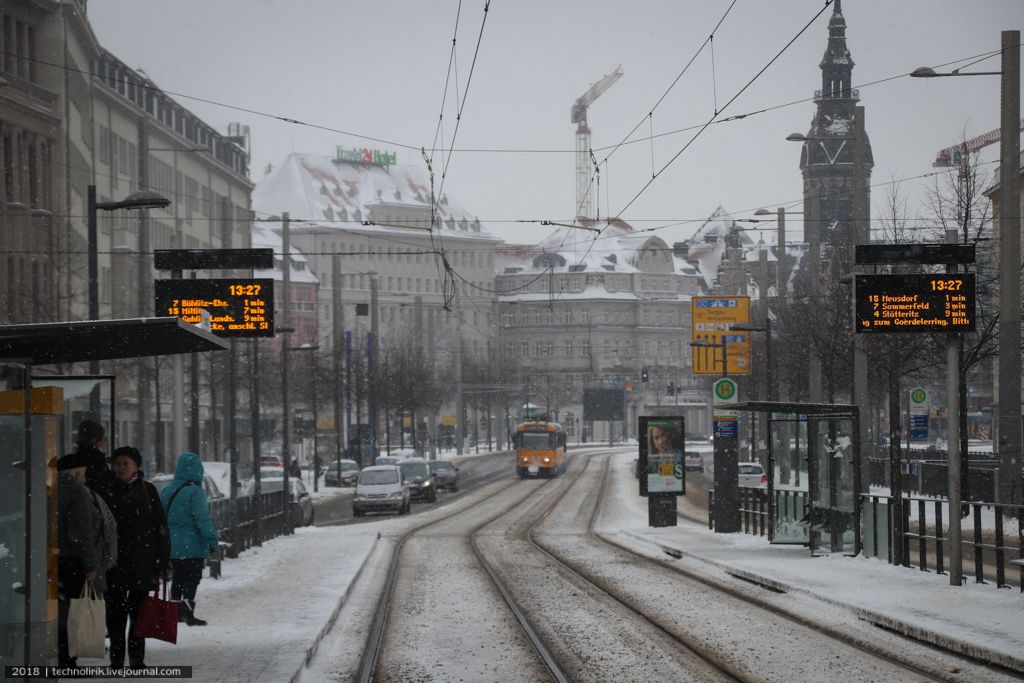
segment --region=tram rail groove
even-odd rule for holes
[[[814,630],[877,659],[904,669],[916,675],[947,683],[962,683],[964,679],[956,676],[960,671],[949,672],[923,666],[920,662],[911,661],[897,652],[880,652],[879,643],[869,642],[853,637],[824,621],[816,621],[783,606],[768,602],[768,596],[747,593],[716,579],[698,574],[657,556],[645,555],[608,537],[594,528],[599,507],[596,503],[589,525],[589,533],[595,538],[632,556],[649,561],[698,583],[719,591],[806,628]],[[958,653],[931,646],[935,650],[951,658],[984,666],[1011,675],[1019,675],[1019,672],[986,662],[982,662]],[[607,484],[607,468],[598,500],[603,500],[603,494]],[[927,643],[904,637],[908,641],[929,646]]]
[[[375,609],[373,623],[360,660],[358,679],[359,683],[371,683],[374,679],[391,604],[391,599],[396,581],[403,548],[406,542],[416,533],[466,512],[465,508],[410,528],[395,541],[395,549],[390,560],[385,585]],[[476,532],[521,505],[528,499],[546,489],[550,483],[557,482],[559,478],[546,480],[544,485],[527,494],[507,508],[492,515],[471,530],[469,535],[471,548]],[[536,648],[536,633],[524,627],[524,633]],[[520,620],[521,612],[517,607],[511,610],[522,628],[525,623]],[[481,564],[493,582],[496,578],[488,566]],[[499,593],[508,604],[506,597],[511,598],[506,591],[499,588]],[[494,482],[512,474],[504,474],[494,478]],[[554,677],[559,681],[567,681],[570,679]]]
[[[623,607],[686,651],[707,664],[729,680],[756,683],[756,679],[747,678],[732,671],[725,665],[681,639],[664,626],[587,576],[532,538],[533,532],[548,516],[578,482],[583,473],[581,472],[552,504],[532,523],[528,526],[522,537],[542,554],[576,579]],[[588,527],[591,532],[600,504],[606,493],[607,476],[611,455],[603,458],[604,468],[601,487],[595,500]],[[595,459],[591,458],[587,463],[588,467]]]

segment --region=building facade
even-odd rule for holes
[[[680,258],[658,237],[634,232],[627,224],[619,220],[604,228],[595,248],[577,247],[579,237],[563,229],[536,246],[506,246],[499,251],[497,313],[502,357],[513,361],[525,386],[524,403],[531,403],[564,423],[573,438],[599,441],[634,436],[637,415],[684,414],[689,432],[705,434],[711,431],[701,382],[694,379],[690,370],[690,299],[704,290],[699,272]],[[626,397],[626,424],[612,426],[612,435],[606,423],[584,424],[582,407],[584,388],[622,388]]]

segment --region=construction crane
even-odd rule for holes
[[[997,128],[953,146],[942,149],[938,153],[932,167],[945,168],[958,167],[958,197],[963,198],[965,194],[965,184],[967,180],[968,166],[965,162],[968,155],[1000,141],[1001,135],[1001,128]],[[958,206],[958,222],[966,222],[969,218],[971,206]],[[1018,131],[1024,131],[1024,118],[1018,124]]]
[[[576,198],[577,216],[594,218],[593,201],[594,193],[590,192],[591,140],[591,132],[587,120],[588,107],[624,74],[620,65],[612,72],[590,86],[588,90],[575,101],[571,109],[571,123],[577,124],[576,135]]]
[[[1002,130],[998,128],[953,146],[940,150],[932,167],[944,168],[962,166],[963,156],[977,151],[989,145],[999,142]],[[1019,123],[1018,131],[1024,131],[1024,118]]]

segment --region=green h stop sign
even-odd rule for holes
[[[724,378],[716,381],[713,387],[714,398],[719,402],[734,402],[737,395],[737,386],[734,380]]]

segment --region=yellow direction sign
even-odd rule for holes
[[[692,366],[694,375],[723,375],[722,358],[727,360],[726,374],[733,375],[751,374],[750,342],[746,332],[731,331],[732,324],[749,324],[750,301],[748,296],[698,296],[691,299],[691,341],[695,343],[692,347]]]

